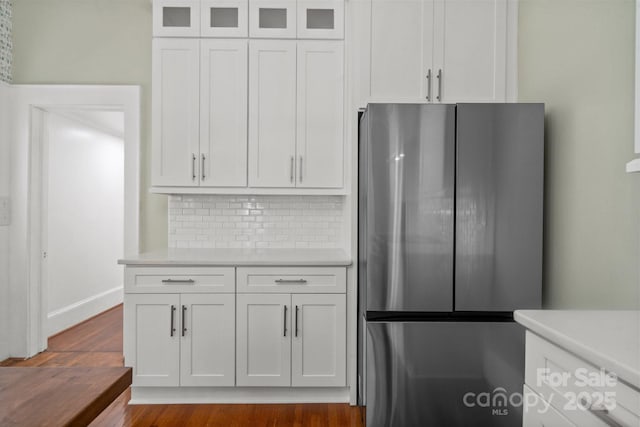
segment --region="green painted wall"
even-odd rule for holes
[[[150,148],[151,54],[151,0],[13,0],[13,29],[14,49],[13,84],[132,84],[142,86],[141,160],[140,229],[142,250],[165,247],[167,243],[167,196],[149,194],[151,153]]]
[[[635,5],[633,0],[521,0],[519,12],[519,97],[521,101],[538,101],[546,103],[546,163],[545,306],[551,308],[640,308],[640,247],[640,174],[625,174],[623,165],[633,157],[634,47]]]

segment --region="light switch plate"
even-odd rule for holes
[[[9,197],[0,197],[0,226],[6,226],[10,225],[10,201]]]

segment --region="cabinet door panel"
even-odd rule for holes
[[[296,41],[255,41],[251,40],[249,44],[250,55],[249,65],[249,184],[253,187],[293,187],[295,175],[296,113]]]
[[[291,352],[290,329],[290,295],[286,294],[246,294],[237,296],[237,386],[289,386],[291,378],[290,365]]]
[[[133,386],[177,386],[179,382],[179,322],[177,310],[179,303],[179,295],[141,294],[139,295],[126,295],[125,300],[125,362],[126,366],[133,366]],[[172,309],[175,309],[172,323],[171,318]],[[173,323],[175,330],[172,335],[171,328]]]
[[[428,94],[427,81],[427,72],[432,67],[433,47],[433,18],[434,2],[429,0],[372,0],[371,8],[371,98],[415,99],[424,98]]]
[[[343,186],[343,145],[344,135],[343,124],[344,88],[343,43],[327,41],[302,41],[298,43],[297,63],[297,107],[298,111],[297,118],[297,187],[320,188],[339,188]]]
[[[442,71],[442,102],[504,102],[506,94],[506,50],[507,0],[446,0],[436,3],[436,22],[435,63]]]
[[[346,310],[345,295],[331,294],[292,294],[293,317],[294,315],[292,354],[292,386],[344,386],[346,382]]]
[[[199,115],[199,41],[192,39],[157,39],[153,40],[152,90],[153,90],[152,108],[153,170],[153,185],[190,186],[197,186],[198,166],[197,158],[199,151],[199,133],[198,129]]]
[[[181,296],[181,319],[181,376],[180,385],[185,386],[234,386],[235,379],[235,296],[231,294],[191,294]]]
[[[200,126],[200,167],[200,186],[209,186],[244,187],[247,183],[246,167],[247,143],[247,40],[201,40]]]

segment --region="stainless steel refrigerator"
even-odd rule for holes
[[[543,218],[544,106],[540,104],[369,104],[360,122],[359,177],[359,401],[366,406],[366,426],[521,426],[522,408],[519,400],[524,380],[524,330],[513,322],[513,310],[541,307]]]

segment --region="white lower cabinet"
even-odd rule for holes
[[[344,267],[319,266],[291,267],[266,266],[256,267],[216,267],[165,265],[132,265],[125,268],[124,335],[125,365],[133,367],[132,400],[137,403],[214,402],[238,403],[251,402],[297,401],[300,392],[306,401],[333,401],[344,398],[347,385],[346,366],[347,356],[346,271]]]
[[[237,386],[346,386],[346,307],[344,294],[238,294],[237,299]]]
[[[133,386],[234,386],[235,359],[234,342],[235,294],[211,294],[128,294],[125,298],[125,350],[126,366],[133,366]]]
[[[346,308],[345,295],[333,294],[295,294],[291,296],[292,314],[294,320],[292,342],[292,386],[345,386],[346,378]]]

